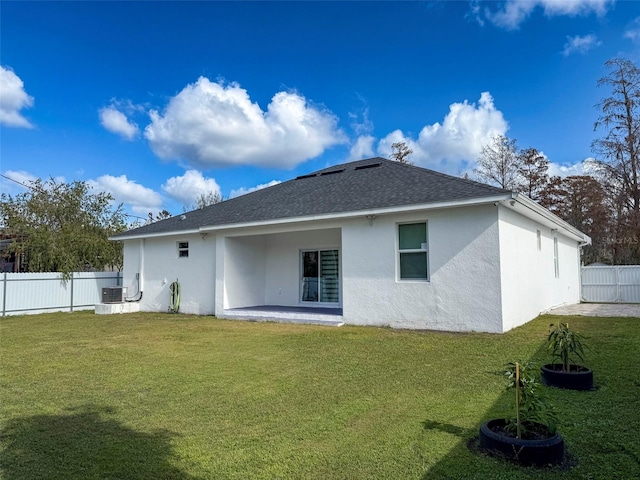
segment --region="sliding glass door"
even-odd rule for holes
[[[305,302],[339,303],[339,257],[338,250],[313,250],[301,252],[302,273],[301,300]]]

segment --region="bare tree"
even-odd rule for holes
[[[606,136],[593,142],[592,147],[598,157],[604,170],[610,196],[609,200],[615,211],[616,221],[614,242],[618,245],[629,245],[624,254],[617,255],[616,262],[635,263],[640,261],[640,180],[640,69],[631,60],[616,58],[605,62],[610,73],[599,80],[597,85],[611,87],[611,96],[602,99],[597,105],[601,113],[594,125],[594,130],[603,128],[608,130]]]
[[[218,191],[210,191],[207,193],[201,193],[193,204],[189,205],[183,205],[183,212],[195,210],[202,209],[208,206],[217,204],[227,199]]]
[[[519,152],[518,167],[518,171],[521,183],[518,190],[526,195],[533,200],[539,202],[542,200],[542,193],[549,181],[548,169],[549,165],[549,160],[535,148],[528,148]]]
[[[211,191],[206,194],[202,192],[197,199],[195,205],[197,209],[201,209],[207,206],[213,205],[224,201],[224,197],[222,195],[219,191]]]
[[[487,183],[494,184],[502,188],[510,190],[517,190],[521,184],[520,163],[520,157],[518,154],[517,143],[515,139],[511,139],[503,135],[498,135],[487,145],[483,146],[474,173],[478,180]]]
[[[169,218],[172,216],[170,212],[165,209],[162,210],[155,215],[155,218],[151,211],[148,214],[147,221],[146,219],[146,224],[154,223],[155,222]]]
[[[617,246],[611,242],[611,211],[608,207],[606,200],[607,193],[603,185],[595,177],[583,175],[584,176],[570,176],[563,179],[559,177],[552,177],[542,195],[543,199],[542,203],[554,213],[575,227],[589,235],[592,240],[592,245],[584,247],[582,251],[583,262],[590,263],[597,261],[611,262],[615,258]]]
[[[629,193],[629,207],[635,211],[640,211],[640,190],[638,184],[640,161],[640,71],[631,61],[623,59],[611,59],[604,64],[610,69],[610,74],[598,80],[598,86],[610,86],[612,90],[612,96],[604,98],[597,105],[603,112],[593,126],[596,131],[600,126],[609,129],[606,137],[593,142],[594,149],[609,166],[612,173],[620,179]]]
[[[413,165],[413,162],[409,161],[408,157],[414,152],[409,147],[405,142],[396,142],[391,145],[392,151],[390,158],[393,160],[404,164]]]
[[[540,193],[538,202],[544,207],[556,213],[555,210],[558,204],[560,204],[564,195],[563,184],[563,179],[559,176],[550,176],[544,188]]]

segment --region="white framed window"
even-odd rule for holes
[[[337,249],[324,249],[320,250],[307,250],[301,251],[301,302],[307,302],[332,303],[339,303],[340,299],[339,252]]]
[[[557,236],[554,236],[554,268],[555,278],[559,278],[559,263],[558,244],[558,240]]]
[[[189,242],[177,242],[177,246],[178,256],[180,258],[184,258],[189,256]]]
[[[427,222],[398,224],[398,274],[399,280],[429,280],[428,263],[428,245]]]

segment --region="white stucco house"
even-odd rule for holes
[[[168,311],[170,283],[178,280],[181,288],[180,312],[231,318],[262,318],[454,331],[504,332],[523,324],[552,307],[580,302],[580,247],[590,242],[590,238],[523,195],[441,173],[380,158],[373,158],[333,166],[274,186],[119,234],[113,238],[124,243],[124,284],[133,298],[141,290],[140,311]]]

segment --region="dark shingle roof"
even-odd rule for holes
[[[128,236],[166,233],[193,230],[207,226],[226,225],[375,209],[461,200],[486,197],[511,193],[506,190],[410,165],[403,164],[378,157],[333,166],[257,191],[197,210],[137,228],[113,237],[121,240]]]

